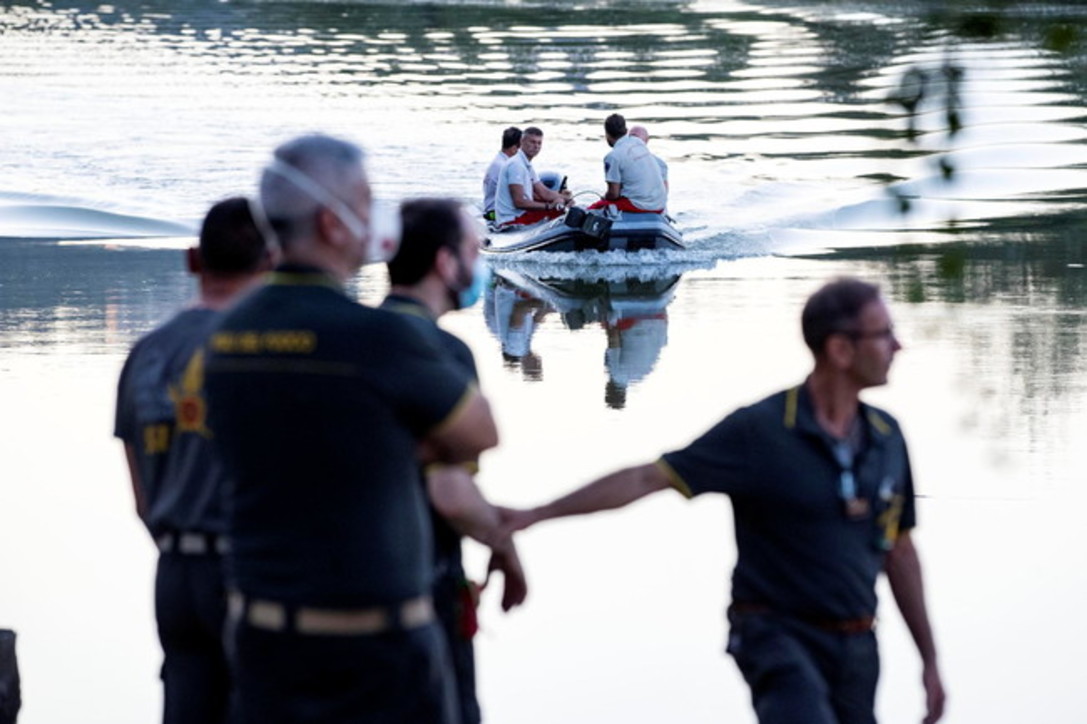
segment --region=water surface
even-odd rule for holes
[[[534,504],[602,473],[684,444],[730,409],[802,379],[809,365],[796,323],[803,298],[834,274],[858,274],[884,285],[905,346],[888,385],[867,398],[894,411],[909,435],[921,498],[918,535],[954,722],[1084,722],[1082,605],[1087,598],[1081,540],[1085,375],[1087,127],[1083,6],[1076,4],[1008,5],[1001,16],[949,12],[926,2],[349,3],[257,2],[15,2],[0,5],[0,128],[8,140],[0,162],[0,434],[6,469],[0,492],[0,624],[19,630],[26,722],[148,722],[157,716],[160,694],[151,600],[153,548],[134,516],[119,444],[110,438],[116,376],[129,345],[192,295],[181,255],[206,207],[223,196],[249,192],[271,147],[297,133],[320,129],[364,144],[377,192],[386,204],[416,194],[450,194],[477,203],[481,176],[506,125],[538,125],[546,131],[539,167],[561,170],[587,199],[602,190],[603,118],[615,110],[650,128],[652,149],[671,166],[671,208],[690,241],[685,253],[505,259],[485,303],[446,320],[472,346],[501,425],[503,445],[485,457],[480,483],[500,503]],[[735,557],[726,500],[685,501],[663,495],[618,513],[542,526],[520,538],[533,589],[526,608],[504,617],[488,589],[479,644],[481,696],[488,722],[754,722],[741,680],[723,651],[728,569]],[[883,722],[918,722],[922,706],[917,659],[894,607],[886,602],[879,627],[885,662],[878,709]],[[374,303],[386,288],[381,269],[366,269],[351,287],[360,300]],[[509,312],[516,297],[532,328],[515,330]],[[484,556],[472,547],[473,570],[482,572]]]

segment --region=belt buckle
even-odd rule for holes
[[[178,535],[177,546],[177,552],[188,555],[202,555],[208,553],[208,540],[206,535],[199,533],[182,533]]]

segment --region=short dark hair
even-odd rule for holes
[[[232,197],[215,203],[204,217],[199,236],[199,251],[204,270],[215,274],[234,275],[249,274],[255,272],[263,261],[267,250],[267,242],[254,221],[249,199],[242,197]]]
[[[526,127],[523,132],[523,136],[534,136],[542,138],[544,134],[540,128],[534,126]]]
[[[502,136],[502,148],[504,149],[519,145],[522,136],[522,132],[519,128],[512,126],[505,129]]]
[[[401,229],[401,241],[397,253],[387,264],[391,285],[411,285],[422,279],[434,265],[438,250],[443,247],[457,248],[464,233],[461,204],[457,200],[446,198],[419,198],[402,202],[400,207]]]
[[[627,131],[625,118],[617,113],[609,115],[605,120],[604,125],[606,134],[613,138],[619,138],[626,135]]]
[[[878,286],[855,278],[844,277],[829,282],[811,296],[807,301],[803,310],[801,322],[804,341],[814,354],[818,355],[823,352],[826,341],[832,334],[846,332],[857,331],[859,318],[863,309],[870,303],[879,299],[880,293]]]

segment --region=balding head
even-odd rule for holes
[[[629,135],[640,139],[648,145],[649,140],[649,135],[647,130],[644,126],[636,125],[630,128],[628,132]]]

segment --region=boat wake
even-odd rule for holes
[[[80,239],[132,238],[194,236],[198,230],[192,225],[181,222],[91,207],[74,200],[15,194],[0,194],[0,238],[67,240]]]

